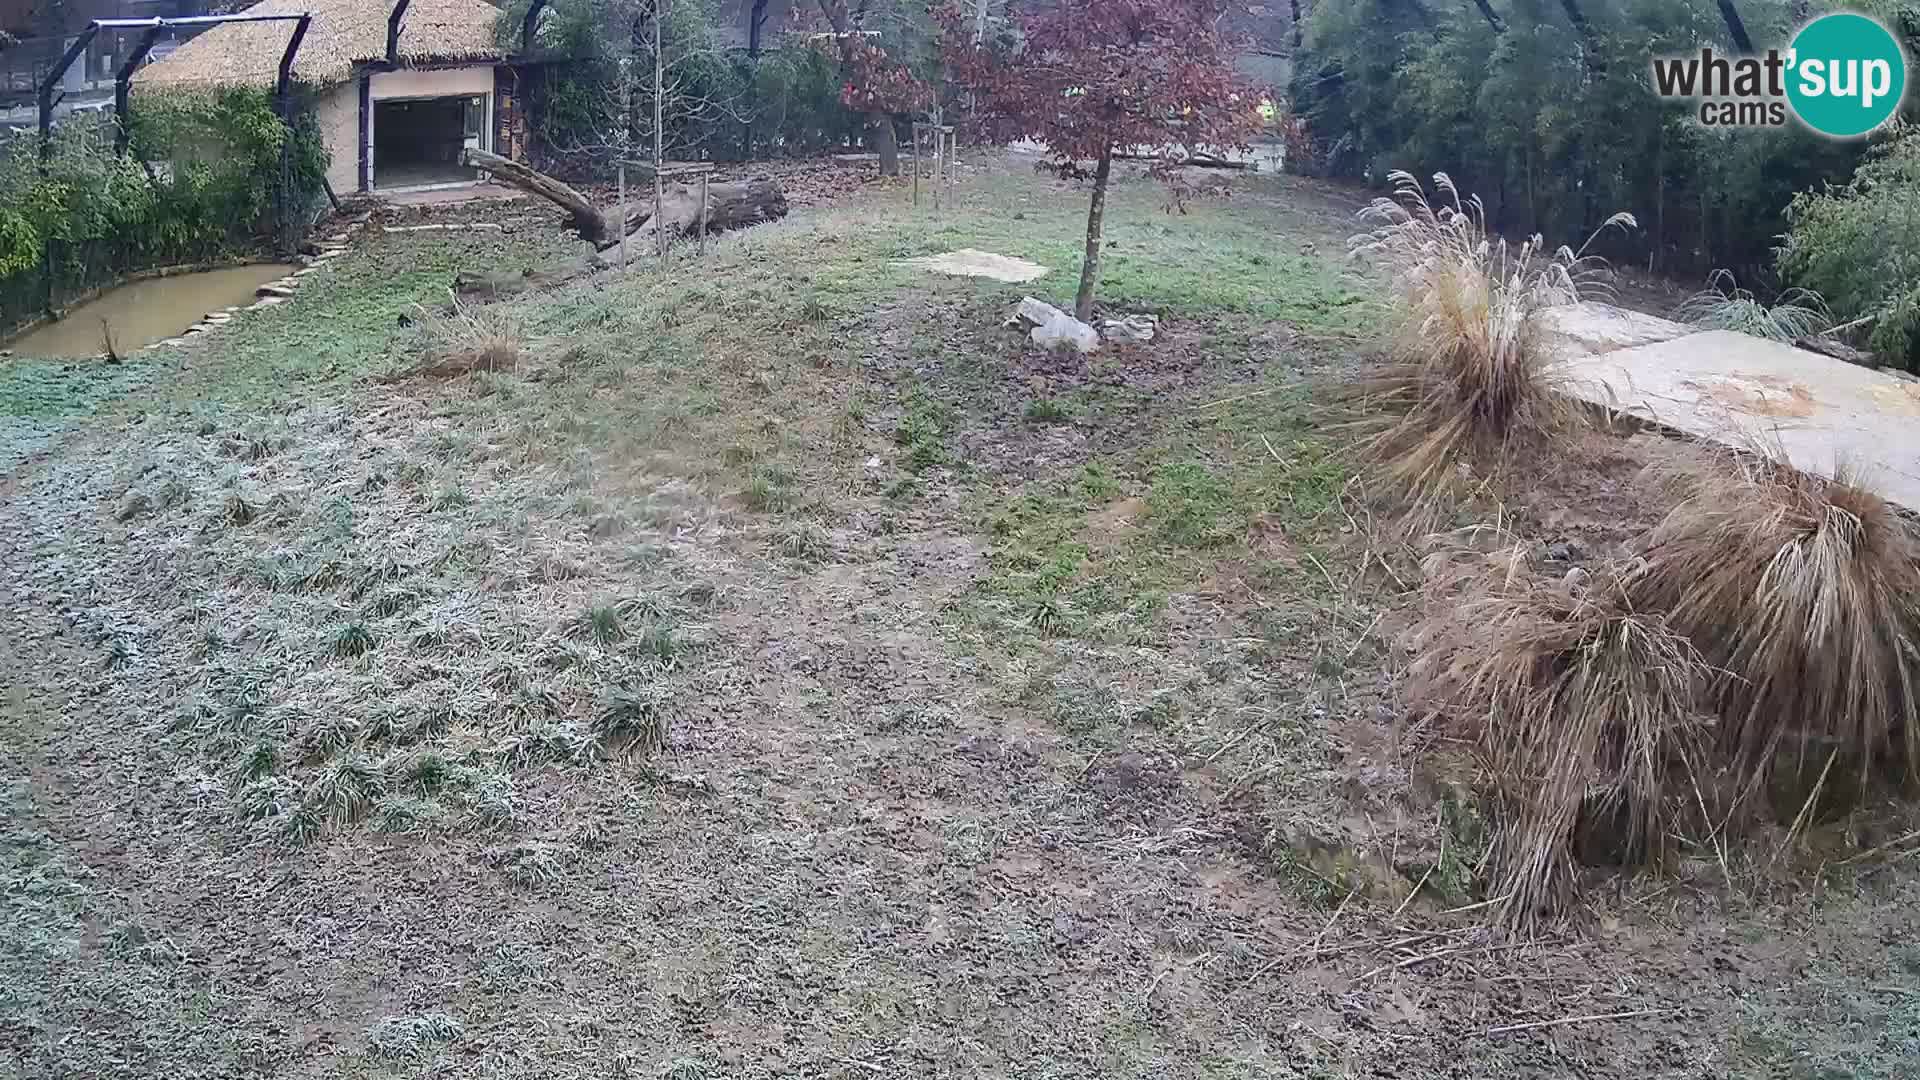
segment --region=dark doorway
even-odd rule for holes
[[[391,100],[374,102],[374,188],[387,189],[470,182],[477,179],[476,171],[460,166],[461,151],[468,146],[486,150],[487,100],[486,96]]]

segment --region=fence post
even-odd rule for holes
[[[115,93],[115,113],[117,128],[115,150],[117,156],[125,156],[129,147],[130,80],[149,54],[164,24],[157,21],[155,25],[145,33],[116,74]]]

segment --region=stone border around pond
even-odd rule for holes
[[[330,262],[345,255],[350,249],[353,238],[370,221],[371,213],[363,213],[344,224],[340,229],[316,245],[312,254],[303,253],[300,257],[301,268],[285,276],[257,287],[255,301],[247,305],[234,305],[208,313],[199,321],[177,335],[148,344],[136,352],[181,346],[190,340],[226,326],[240,311],[255,311],[280,305],[295,296],[303,280]]]

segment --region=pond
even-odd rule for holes
[[[146,345],[177,335],[199,322],[209,312],[253,302],[258,286],[281,278],[297,268],[289,265],[258,264],[150,278],[115,287],[90,301],[69,309],[64,318],[43,326],[4,346],[16,356],[47,358],[86,358],[104,353],[103,321],[121,355],[129,354]]]

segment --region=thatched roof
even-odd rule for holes
[[[279,62],[294,25],[290,22],[218,24],[137,73],[133,83],[137,88],[236,85],[273,87]],[[294,79],[307,85],[328,86],[349,79],[356,64],[385,60],[387,25],[393,0],[263,0],[246,10],[251,14],[311,12],[313,21],[295,61]],[[496,42],[495,29],[500,10],[485,0],[412,0],[403,22],[399,51],[403,63],[501,60],[508,52]]]

